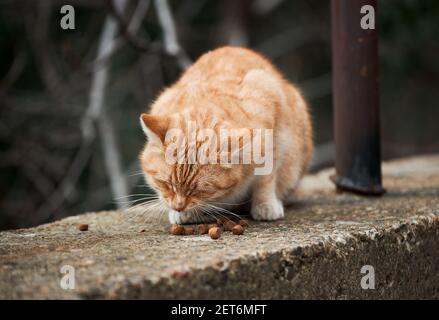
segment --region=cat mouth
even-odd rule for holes
[[[187,213],[191,213],[195,212],[193,210],[196,206],[189,208],[187,207],[183,209],[177,210],[176,208],[170,207],[169,208],[176,213],[181,214]]]

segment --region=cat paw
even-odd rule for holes
[[[268,202],[264,202],[253,206],[251,210],[251,215],[253,219],[261,221],[271,221],[281,219],[284,217],[284,208],[281,201],[277,199],[273,199],[275,200]]]

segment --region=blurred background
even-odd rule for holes
[[[228,44],[250,47],[262,53],[272,60],[290,80],[298,84],[309,101],[313,115],[317,150],[311,171],[333,164],[330,25],[330,2],[318,0],[168,0],[114,0],[69,0],[75,11],[75,30],[62,30],[60,8],[66,3],[60,0],[0,0],[0,230],[32,226],[82,212],[124,207],[148,191],[139,172],[137,157],[145,141],[138,120],[139,113],[144,112],[163,88],[177,79],[185,67],[206,51]],[[382,149],[384,159],[439,152],[439,0],[391,0],[379,2],[378,15],[380,70]]]

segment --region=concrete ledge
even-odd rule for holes
[[[233,236],[227,233],[219,240],[215,241],[206,236],[197,235],[182,237],[171,236],[165,231],[167,224],[135,212],[104,212],[84,214],[34,228],[0,232],[0,298],[89,298],[250,299],[256,298],[267,299],[315,298],[334,299],[357,298],[439,298],[439,156],[427,156],[391,162],[384,166],[384,183],[388,192],[383,198],[366,198],[345,194],[335,194],[333,186],[328,180],[331,169],[306,178],[295,205],[289,209],[285,220],[272,223],[253,223],[243,236]],[[68,264],[75,268],[76,289],[63,291],[60,286],[60,267]],[[369,264],[375,268],[375,290],[361,289],[361,267]],[[77,223],[90,223],[90,231],[82,232],[77,230]]]

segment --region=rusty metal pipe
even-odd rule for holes
[[[366,195],[380,195],[384,193],[382,186],[380,144],[379,103],[378,72],[378,52],[377,29],[371,29],[365,30],[361,28],[360,21],[363,15],[360,11],[363,5],[372,5],[376,9],[377,5],[376,0],[332,0],[331,5],[332,31],[332,59],[334,122],[334,131],[336,147],[336,175],[332,179],[338,189]]]

